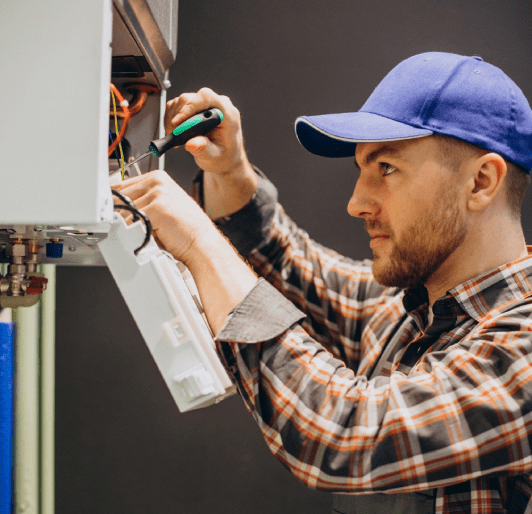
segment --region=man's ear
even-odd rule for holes
[[[507,170],[507,166],[505,161],[499,154],[493,153],[488,153],[472,160],[469,165],[467,171],[470,175],[470,180],[471,188],[468,193],[467,207],[473,211],[480,211],[484,209],[498,196],[502,189]]]

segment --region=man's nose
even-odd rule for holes
[[[375,217],[379,211],[378,203],[368,184],[363,181],[360,177],[357,182],[351,198],[348,203],[347,210],[350,215],[354,217],[367,218]]]

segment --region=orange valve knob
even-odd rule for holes
[[[38,276],[32,276],[31,281],[29,285],[26,290],[26,294],[31,295],[42,294],[46,286],[48,279],[44,277]]]

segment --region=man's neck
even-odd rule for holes
[[[430,278],[425,284],[428,293],[430,307],[439,298],[446,294],[446,292],[475,277],[510,262],[515,261],[528,255],[527,249],[521,227],[515,225],[511,227],[497,227],[493,226],[491,231],[470,231],[463,243],[442,265]]]

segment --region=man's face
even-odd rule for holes
[[[370,245],[374,253],[373,273],[376,280],[383,285],[406,288],[424,284],[445,266],[447,260],[465,239],[467,232],[464,206],[461,205],[459,192],[460,176],[458,171],[443,167],[439,146],[432,136],[405,141],[376,143],[358,143],[356,150],[356,165],[360,170],[360,176],[347,210],[353,216],[364,218],[366,229],[372,238]]]

